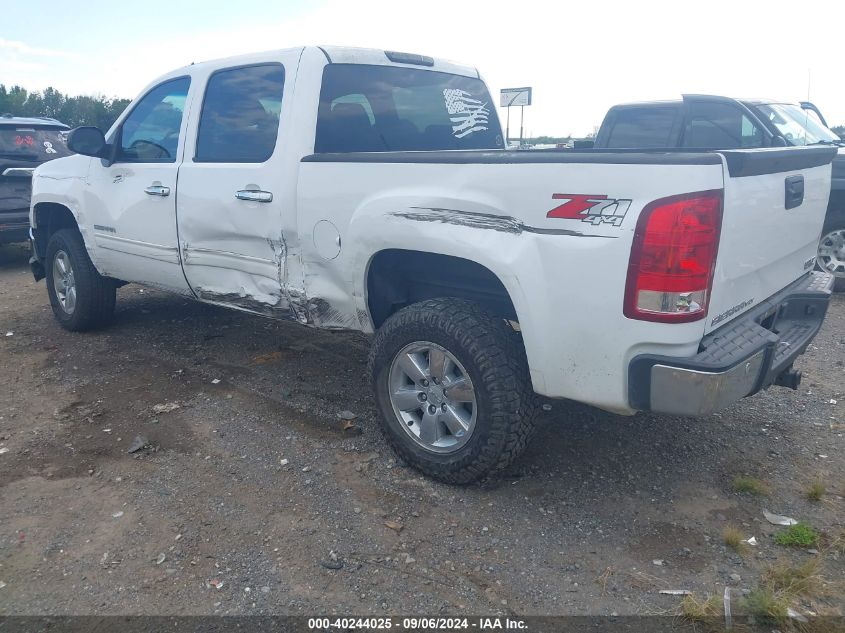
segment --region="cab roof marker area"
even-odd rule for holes
[[[385,56],[391,61],[395,63],[399,63],[416,65],[430,67],[434,66],[434,60],[432,57],[414,54],[392,51],[385,51]]]

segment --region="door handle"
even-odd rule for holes
[[[235,193],[235,197],[240,200],[267,203],[272,202],[273,198],[273,194],[271,192],[258,190],[240,190]]]
[[[804,186],[804,179],[802,175],[796,175],[785,178],[785,209],[788,210],[799,206],[803,203],[805,187]]]
[[[145,193],[149,195],[165,197],[170,195],[170,188],[165,186],[157,185],[151,185],[144,189]]]

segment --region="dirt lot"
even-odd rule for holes
[[[196,303],[133,286],[120,289],[116,325],[102,332],[83,335],[63,332],[53,320],[43,283],[33,284],[23,246],[0,247],[0,573],[0,613],[11,614],[479,614],[655,614],[677,610],[681,598],[658,594],[661,588],[722,595],[725,586],[754,590],[769,565],[821,559],[819,586],[792,601],[798,610],[842,613],[843,588],[825,581],[845,577],[842,541],[845,500],[845,295],[836,296],[822,333],[798,364],[806,377],[799,392],[775,388],[704,420],[645,415],[623,418],[574,404],[558,403],[545,416],[535,442],[515,468],[486,484],[460,488],[433,483],[397,463],[378,433],[365,372],[367,339],[357,334],[320,332]],[[807,521],[822,534],[813,551],[775,544],[776,527],[763,519],[763,509]],[[730,524],[759,544],[736,551],[724,544],[723,529]],[[769,494],[736,492],[734,479],[741,474],[761,479]],[[338,412],[354,411],[358,433],[343,430]],[[826,489],[820,501],[808,501],[805,491],[818,479]],[[139,434],[146,448],[127,453]]]

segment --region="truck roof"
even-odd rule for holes
[[[287,53],[309,49],[321,51],[329,63],[406,66],[421,69],[443,72],[476,78],[480,75],[475,67],[469,66],[443,59],[408,53],[365,48],[332,46],[306,46],[257,52],[194,63],[169,72],[165,76],[176,76],[190,72],[191,68],[204,67],[216,68],[236,65],[267,62],[280,53]]]
[[[611,109],[635,107],[660,106],[666,106],[681,105],[683,100],[654,100],[652,101],[628,102],[613,105]]]
[[[28,126],[51,127],[58,127],[64,129],[71,129],[67,125],[53,118],[45,117],[18,117],[6,114],[0,115],[0,126]]]
[[[757,105],[774,104],[784,104],[797,105],[791,101],[763,98],[739,98],[727,97],[720,95],[696,94],[683,95],[693,97],[702,97],[727,100],[739,102],[745,104]],[[661,100],[622,103],[611,106],[615,108],[659,106],[663,105],[667,106],[680,105],[684,102],[681,98],[676,100]]]

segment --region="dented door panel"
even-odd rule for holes
[[[192,118],[186,148],[186,159],[180,171],[177,204],[180,250],[186,279],[199,299],[279,318],[302,320],[303,316],[297,301],[291,301],[287,288],[289,250],[287,241],[295,232],[285,157],[286,120],[299,52],[293,51],[252,65],[218,69],[198,79],[205,86],[202,104]]]
[[[284,317],[289,308],[281,290],[286,252],[280,231],[282,211],[278,203],[245,202],[235,198],[235,191],[244,184],[240,180],[256,180],[263,166],[231,171],[229,165],[205,165],[184,165],[180,177],[178,203],[179,236],[185,276],[198,298],[225,303],[236,302],[245,307],[253,305],[260,311],[280,311]]]

